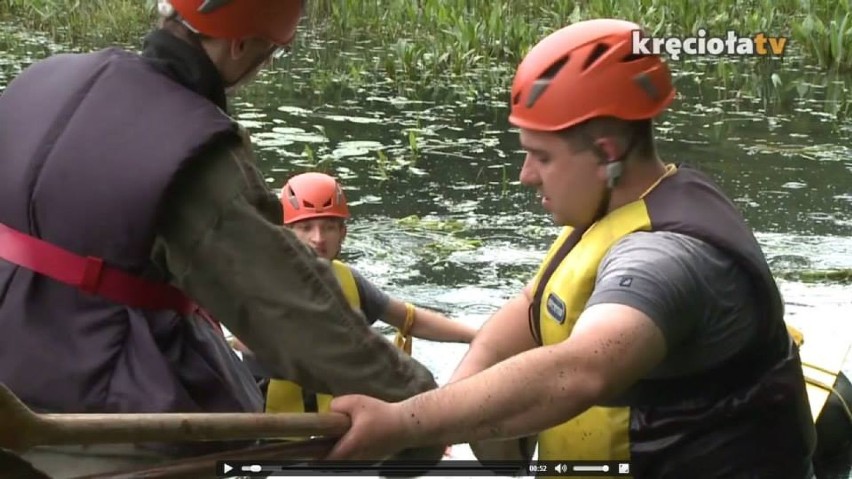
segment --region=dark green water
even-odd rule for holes
[[[507,124],[506,94],[500,88],[477,96],[434,94],[396,88],[379,78],[367,87],[333,86],[323,89],[305,81],[323,66],[305,61],[310,48],[323,47],[311,41],[233,101],[234,114],[252,131],[261,165],[272,189],[278,190],[289,175],[317,167],[341,178],[354,213],[344,257],[392,295],[444,311],[457,320],[479,325],[530,278],[557,231],[532,194],[517,183],[521,159],[516,134]],[[781,271],[852,267],[852,162],[849,145],[852,123],[842,118],[848,110],[845,95],[850,81],[806,69],[790,67],[734,69],[724,60],[719,64],[673,64],[679,97],[658,128],[661,154],[668,161],[690,163],[712,173],[737,202],[756,231],[773,266]],[[827,341],[852,337],[850,285],[779,281],[788,309],[788,321],[806,331],[806,347],[818,348]],[[68,50],[30,37],[24,39],[0,29],[0,89],[24,65],[52,51]],[[446,381],[467,347],[415,340],[414,355],[434,371],[440,382]],[[340,54],[369,55],[369,46],[351,46]],[[466,447],[456,447],[457,457],[470,457]],[[846,363],[846,374],[852,373],[852,355]],[[851,477],[848,472],[837,471],[834,478]],[[780,86],[772,82],[772,72],[781,80]]]

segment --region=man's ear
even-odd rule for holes
[[[247,43],[244,39],[238,39],[236,40],[231,40],[230,45],[230,54],[232,59],[237,60],[241,58],[245,54]]]
[[[607,183],[608,188],[613,188],[621,177],[623,172],[623,165],[621,161],[615,161],[621,159],[622,151],[618,142],[613,137],[604,137],[597,139],[594,143],[593,150],[598,157],[599,162],[599,166],[598,170],[600,179]]]
[[[342,223],[341,226],[342,231],[341,238],[341,245],[344,240],[345,240],[347,233],[347,227],[346,223]]]
[[[594,148],[593,148],[601,163],[609,163],[620,157],[621,151],[619,143],[612,137],[601,137],[594,141]]]

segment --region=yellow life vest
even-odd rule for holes
[[[317,412],[327,412],[333,396],[326,394],[312,394],[313,398],[307,397],[305,391],[296,383],[288,380],[276,379],[271,379],[268,388],[266,404],[266,412],[270,413],[289,412],[314,412],[306,409],[306,402],[316,402]],[[361,306],[361,300],[355,280],[351,270],[342,262],[333,259],[332,263],[333,271],[339,283],[348,302],[353,309],[360,310]]]
[[[628,204],[611,213],[589,229],[556,268],[544,289],[540,309],[541,342],[545,345],[552,345],[563,341],[569,337],[593,290],[599,264],[609,249],[618,239],[632,232],[651,229],[651,222],[642,200]],[[630,451],[628,434],[629,408],[593,407],[569,421],[541,432],[538,438],[539,460],[570,460],[630,460]],[[538,288],[539,282],[551,260],[572,232],[572,228],[566,226],[549,250],[535,280],[534,290]]]
[[[638,231],[651,231],[652,222],[642,198],[615,210],[590,227],[553,272],[544,288],[540,308],[540,330],[542,345],[552,345],[567,339],[593,291],[599,265],[612,245],[625,235]],[[630,460],[630,447],[628,434],[630,412],[628,407],[615,408],[595,406],[567,422],[541,432],[538,438],[539,460],[560,460],[569,457],[573,460]],[[572,233],[573,228],[565,227],[550,248],[535,278],[533,290],[538,290],[540,281],[554,257]],[[677,172],[675,165],[669,165],[666,172],[642,197],[652,190],[665,178]]]

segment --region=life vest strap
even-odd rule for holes
[[[172,310],[184,315],[195,313],[199,314],[221,331],[218,324],[199,306],[178,289],[164,283],[158,283],[130,274],[106,264],[102,258],[78,255],[36,237],[20,232],[0,223],[0,258],[19,266],[76,288],[88,294],[98,296],[108,300],[134,308],[156,310]]]

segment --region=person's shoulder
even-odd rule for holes
[[[169,198],[182,202],[203,203],[216,209],[220,208],[225,204],[230,203],[233,198],[241,193],[245,194],[253,186],[242,180],[246,177],[241,166],[242,145],[240,139],[233,135],[221,135],[212,139],[199,150],[194,157],[178,172],[171,185]]]
[[[243,141],[239,136],[223,134],[215,138],[198,151],[194,159],[184,166],[171,181],[162,203],[160,223],[162,228],[187,230],[182,224],[188,223],[208,229],[221,221],[234,221],[235,217],[242,221],[251,221],[264,228],[270,223],[278,225],[283,221],[281,207],[277,197],[269,190],[259,170],[255,167]]]
[[[727,257],[722,250],[707,242],[695,237],[679,233],[667,231],[640,231],[626,235],[615,242],[606,255],[605,260],[616,261],[625,258],[649,264],[661,262],[681,262],[686,263],[697,262],[708,262],[712,265],[727,266],[732,260]]]
[[[693,285],[698,289],[714,288],[714,279],[733,279],[740,273],[735,260],[717,247],[698,238],[678,233],[665,231],[649,232],[642,231],[628,234],[614,243],[602,260],[598,268],[598,278],[602,281],[613,276],[635,276],[642,277],[663,289],[663,285],[680,290],[688,289],[686,285]]]
[[[376,321],[382,319],[392,298],[374,283],[365,277],[359,270],[348,264],[339,260],[335,260],[337,267],[344,268],[350,272],[355,284],[361,304],[361,309],[370,324],[372,324]]]
[[[382,291],[375,283],[368,279],[358,269],[347,263],[340,261],[338,261],[339,264],[350,272],[356,284],[361,288]]]
[[[712,245],[694,237],[671,232],[636,232],[625,236],[615,242],[599,265],[594,290],[586,306],[602,303],[614,303],[629,306],[642,312],[650,318],[664,334],[668,345],[672,348],[697,331],[709,306],[720,294],[727,284],[739,283],[739,274],[732,261]]]

